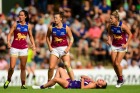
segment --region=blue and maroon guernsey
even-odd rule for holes
[[[111,25],[111,31],[113,35],[112,45],[115,46],[119,47],[123,45],[121,44],[126,44],[126,35],[125,30],[124,32],[121,28],[122,23],[120,20],[119,25],[120,26],[117,26]]]
[[[63,24],[63,27],[61,28],[57,28],[54,23],[52,26],[52,41],[51,45],[54,49],[54,47],[64,46],[68,46],[67,36],[66,25],[67,24]]]
[[[15,48],[20,49],[24,49],[28,47],[27,44],[26,40],[28,32],[28,23],[24,24],[26,25],[21,25],[18,21],[17,24],[15,31],[14,29],[14,39],[12,43],[12,47]]]

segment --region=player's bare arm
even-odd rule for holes
[[[66,30],[69,38],[69,42],[68,46],[65,51],[67,54],[70,49],[72,45],[74,40],[72,34],[71,29],[67,26],[66,25]]]
[[[49,51],[52,51],[51,43],[50,39],[52,26],[51,25],[48,29],[46,37],[46,41],[49,48]]]
[[[127,25],[123,23],[122,26],[122,30],[123,28],[124,32],[125,30],[128,35],[128,38],[127,43],[122,46],[124,48],[126,48],[129,44],[132,37],[132,34],[130,30],[127,26]]]
[[[36,49],[34,39],[32,33],[32,28],[30,24],[28,24],[29,29],[28,27],[29,32],[28,32],[30,40],[31,41],[33,50],[35,50]]]
[[[15,21],[10,30],[10,31],[7,36],[7,42],[8,48],[11,48],[11,43],[10,42],[11,36],[15,29],[17,24]]]

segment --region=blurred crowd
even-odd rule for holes
[[[74,42],[70,56],[71,56],[71,62],[72,68],[77,69],[106,69],[106,67],[110,62],[111,64],[110,53],[111,55],[110,46],[105,43],[105,41],[107,37],[107,30],[106,26],[109,22],[109,18],[112,11],[116,9],[118,9],[120,17],[120,20],[124,22],[128,27],[131,31],[133,35],[132,39],[128,47],[128,50],[124,58],[121,63],[122,67],[125,69],[140,69],[140,0],[24,0],[24,7],[21,7],[19,3],[17,3],[10,9],[8,14],[3,14],[5,13],[0,14],[0,70],[3,70],[8,68],[9,60],[9,50],[7,47],[7,37],[6,37],[10,30],[10,28],[13,23],[13,22],[18,20],[18,13],[23,9],[27,10],[29,13],[30,18],[30,22],[32,26],[32,32],[35,40],[36,46],[36,54],[32,55],[32,51],[31,53],[30,51],[28,56],[33,60],[28,60],[29,63],[32,63],[32,66],[37,69],[44,69],[48,68],[49,54],[50,53],[48,50],[46,42],[46,35],[48,28],[48,27],[53,21],[53,13],[57,11],[60,11],[64,13],[64,15],[63,22],[68,25],[71,29],[74,37]],[[20,69],[19,65],[20,63],[18,59],[16,64],[17,64],[15,69]],[[87,61],[83,64],[82,60]],[[30,43],[29,41],[29,50],[30,48]],[[60,63],[58,64],[61,64],[61,60],[59,61]],[[11,41],[12,43],[12,38]]]

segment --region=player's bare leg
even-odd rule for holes
[[[49,82],[52,78],[54,73],[54,70],[58,60],[58,56],[57,58],[56,56],[51,54],[50,57],[49,67],[48,74],[48,80]]]
[[[121,87],[121,84],[122,86],[124,82],[122,72],[122,68],[120,64],[120,63],[123,58],[125,54],[125,52],[118,52],[118,53],[117,57],[115,61],[115,65],[117,69],[118,74],[117,75],[118,79],[116,87],[118,88]]]
[[[65,88],[65,86],[66,88],[69,82],[66,80],[69,79],[69,76],[65,70],[66,69],[64,69],[60,67],[59,67],[56,72],[54,79],[50,80],[48,83],[41,86],[32,86],[33,89],[44,89],[48,87],[50,87],[56,84],[57,83],[58,83],[63,87]]]
[[[26,68],[27,56],[20,56],[20,61],[21,61],[20,65],[21,69],[21,75],[20,73],[21,78],[21,82],[22,84],[21,89],[27,89],[25,85],[26,77],[26,70],[25,72]]]
[[[118,75],[118,71],[116,66],[115,65],[115,61],[117,57],[118,53],[119,52],[113,52],[112,50],[111,54],[112,62],[115,73]]]
[[[10,66],[8,71],[8,75],[6,83],[5,81],[3,88],[4,86],[4,89],[8,88],[9,83],[11,82],[11,78],[13,74],[16,62],[17,58],[17,57],[18,56],[14,55],[10,57]]]
[[[66,67],[67,72],[69,75],[71,80],[74,80],[74,74],[70,64],[70,56],[68,55],[66,55],[62,57],[62,59]]]

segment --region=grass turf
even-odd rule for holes
[[[55,89],[42,89],[36,90],[32,89],[29,85],[28,88],[29,89],[22,90],[24,89],[20,89],[20,87],[13,87],[9,86],[7,89],[3,89],[3,87],[0,87],[0,93],[140,93],[140,85],[131,85],[127,86],[129,85],[125,85],[120,88],[116,88],[113,86],[108,86],[107,89],[63,89],[59,86],[55,87]]]

